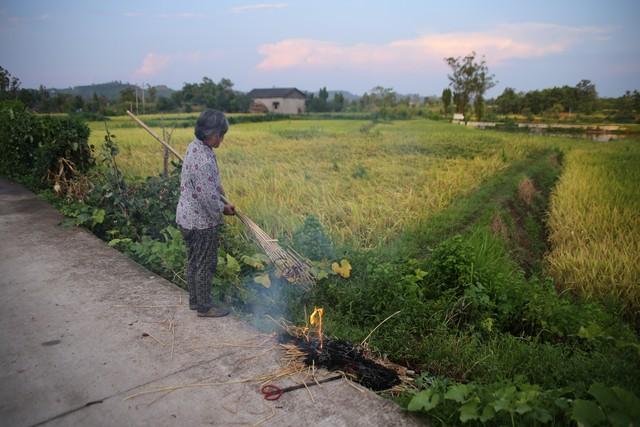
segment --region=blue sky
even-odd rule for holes
[[[531,1],[345,1],[177,1],[3,0],[0,4],[0,65],[22,80],[23,87],[64,87],[117,80],[140,84],[164,84],[177,89],[185,82],[199,82],[205,75],[216,81],[223,77],[230,78],[241,91],[256,87],[293,86],[309,91],[324,86],[360,94],[378,85],[392,88],[401,93],[439,94],[448,83],[444,56],[461,56],[473,50],[485,55],[488,66],[500,83],[488,95],[495,96],[508,86],[523,90],[575,84],[582,79],[591,79],[602,96],[618,96],[628,90],[640,88],[640,1],[541,0]]]

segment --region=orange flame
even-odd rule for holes
[[[314,307],[314,311],[312,313],[309,318],[309,322],[311,326],[316,326],[316,330],[319,340],[321,349],[323,346],[322,322],[322,320],[324,311],[323,308]]]

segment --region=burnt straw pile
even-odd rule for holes
[[[341,372],[358,383],[374,391],[390,390],[402,383],[399,374],[393,369],[376,362],[365,355],[363,351],[355,347],[352,343],[342,340],[327,338],[321,341],[317,339],[311,339],[307,336],[301,336],[284,332],[279,335],[279,341],[288,346],[295,346],[300,359],[308,366]]]

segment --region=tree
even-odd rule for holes
[[[445,88],[442,92],[442,100],[444,108],[444,112],[446,116],[447,115],[449,114],[449,108],[451,104],[452,98],[452,92],[450,88]]]
[[[120,93],[120,102],[121,102],[128,106],[130,104],[135,102],[136,100],[136,96],[134,87],[128,87],[126,88],[121,90]]]
[[[495,102],[497,106],[498,112],[502,114],[516,114],[521,112],[522,108],[522,96],[516,93],[513,88],[507,87],[500,96],[497,97]]]
[[[148,92],[148,97],[150,102],[154,102],[157,94],[157,90],[156,87],[149,87]]]
[[[474,98],[474,110],[475,114],[479,121],[483,117],[484,113],[484,100],[482,96],[478,95]]]
[[[327,88],[323,87],[324,88],[320,88],[317,96],[313,93],[307,94],[306,105],[306,110],[310,112],[325,112],[329,110],[328,98],[329,96]]]
[[[13,98],[17,97],[18,91],[20,87],[20,80],[16,77],[12,76],[9,71],[0,66],[0,99],[4,99]]]
[[[450,85],[457,95],[457,108],[459,113],[465,113],[469,104],[478,97],[482,98],[485,92],[496,85],[495,76],[489,73],[484,56],[480,62],[476,62],[476,52],[474,51],[464,57],[453,57],[445,58],[446,63],[451,67],[452,73],[448,75],[450,81]]]
[[[164,97],[160,97],[158,100],[157,105],[158,110],[162,112],[168,112],[176,108],[176,105],[173,99],[173,98]]]
[[[579,111],[586,113],[591,113],[595,110],[596,106],[597,98],[597,93],[595,85],[589,80],[581,80],[575,87],[576,91],[576,95],[578,107]]]
[[[343,94],[339,92],[335,94],[333,100],[333,111],[338,112],[339,112],[343,111],[345,104],[345,99]]]

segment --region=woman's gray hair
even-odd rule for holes
[[[228,121],[222,112],[217,110],[207,109],[201,113],[196,123],[195,130],[195,137],[204,142],[209,137],[214,134],[218,136],[223,136],[228,131],[229,127]]]

